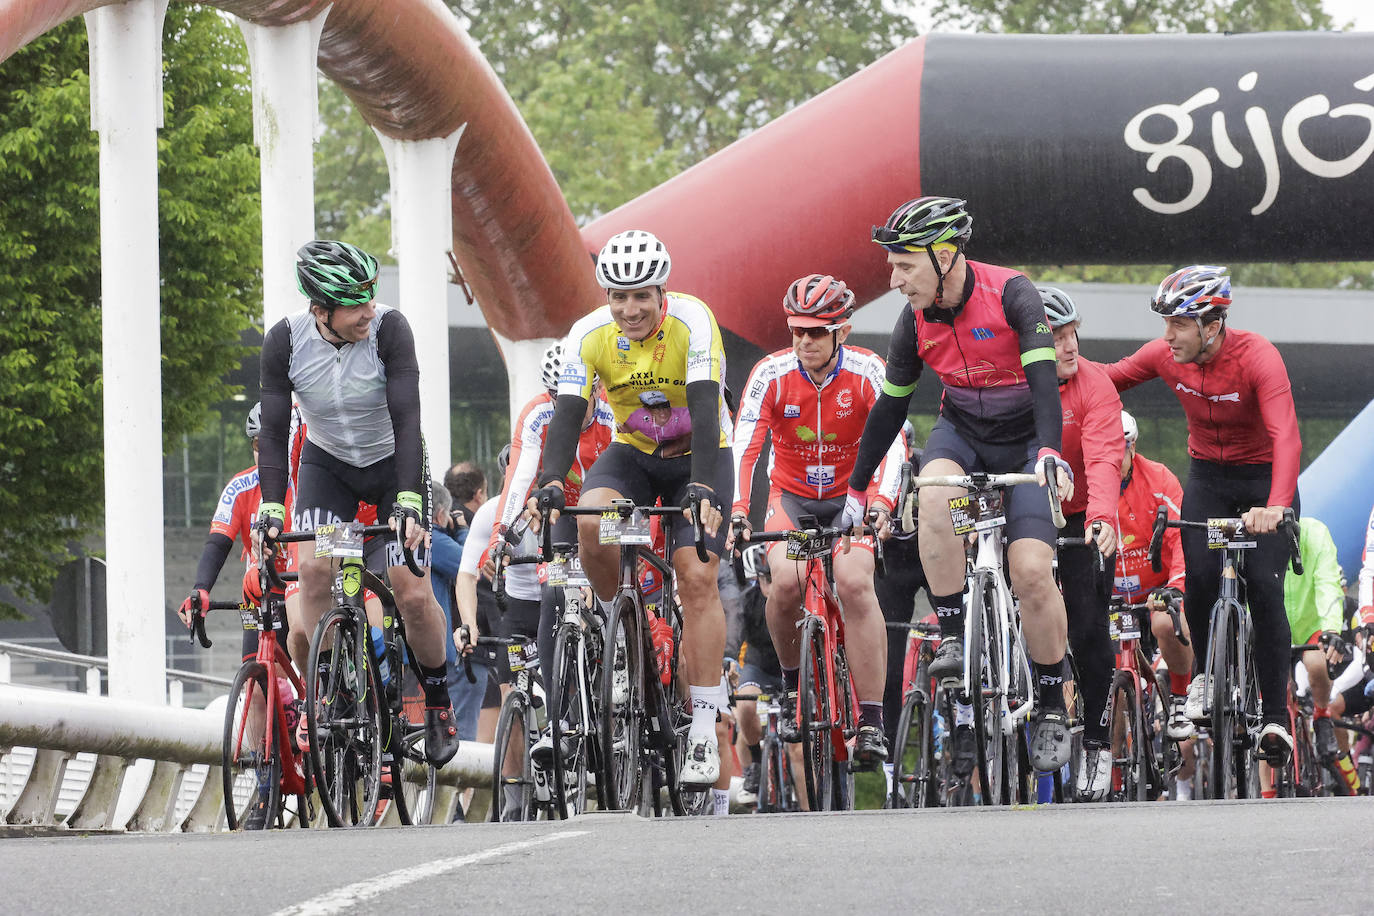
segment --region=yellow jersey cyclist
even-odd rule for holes
[[[967,260],[963,249],[971,237],[972,219],[963,200],[926,196],[901,204],[871,238],[885,249],[892,269],[890,285],[908,298],[891,336],[882,393],[867,420],[851,480],[867,481],[901,428],[922,367],[933,368],[945,387],[939,417],[924,447],[921,475],[960,475],[975,471],[996,473],[1040,471],[1045,456],[1056,460],[1055,484],[1065,501],[1073,495],[1072,475],[1060,454],[1062,421],[1053,339],[1039,292],[1026,276],[1009,269]],[[1024,632],[1038,687],[1030,752],[1032,765],[1041,772],[1055,771],[1069,761],[1071,740],[1062,686],[1067,634],[1065,605],[1051,571],[1055,533],[1045,494],[1026,486],[1009,488],[1006,506],[1009,575],[1020,604]],[[949,684],[963,678],[965,553],[963,541],[953,530],[947,501],[964,491],[924,486],[919,493],[919,550],[943,638],[929,673]],[[843,524],[860,522],[864,513],[864,493],[850,487]]]
[[[671,558],[684,610],[683,656],[692,699],[692,721],[682,783],[709,789],[718,779],[720,764],[715,728],[726,624],[716,580],[725,535],[719,494],[733,494],[732,424],[724,396],[725,358],[720,330],[707,304],[691,296],[664,291],[672,260],[662,242],[645,230],[630,230],[611,237],[597,259],[596,275],[608,302],[574,324],[563,346],[563,364],[554,416],[550,423],[539,488],[527,504],[532,517],[562,508],[564,479],[571,464],[594,381],[600,378],[617,426],[613,442],[587,472],[579,502],[593,507],[626,497],[643,506],[661,498],[664,505],[681,505],[699,515],[705,530],[709,562],[702,564],[695,553],[692,523],[685,515],[672,519],[675,549]],[[579,558],[599,600],[610,601],[618,584],[618,547],[599,543],[599,518],[579,516]]]
[[[424,574],[418,578],[408,571],[394,542],[385,545],[391,587],[422,677],[426,753],[431,762],[442,766],[458,751],[458,736],[447,687],[447,624],[429,581],[427,536],[432,514],[428,505],[430,486],[420,431],[419,374],[412,331],[399,310],[374,302],[379,265],[371,255],[342,241],[315,240],[298,250],[296,268],[299,289],[309,300],[308,308],[284,318],[266,332],[261,354],[260,519],[268,521],[268,541],[286,528],[287,442],[293,393],[307,427],[291,518],[293,531],[312,530],[320,525],[354,519],[359,502],[375,504],[382,515],[395,505],[405,514],[404,538]],[[301,621],[290,624],[293,631],[311,634],[330,604],[332,561],[304,549],[298,553]],[[308,659],[296,656],[295,663],[304,673]]]

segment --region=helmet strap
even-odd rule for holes
[[[326,317],[323,322],[326,328],[335,339],[339,342],[346,342],[333,326],[332,321],[334,310],[333,308],[326,308]]]
[[[1224,331],[1225,318],[1221,317],[1217,322],[1220,326],[1216,332],[1209,337],[1207,337],[1199,354],[1199,359]],[[1203,318],[1200,316],[1195,319],[1198,323],[1200,337],[1204,332],[1204,325]]]
[[[943,301],[943,281],[945,274],[941,269],[938,260],[934,251],[934,246],[932,245],[925,248],[937,277],[937,287],[933,304],[937,306],[941,305]]]

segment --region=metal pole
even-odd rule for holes
[[[105,510],[110,688],[114,696],[161,704],[165,697],[164,617],[161,598],[165,590],[162,524],[163,515],[159,295],[157,133],[162,121],[161,34],[166,0],[135,0],[85,13],[91,52],[92,128],[99,132],[102,299]]]

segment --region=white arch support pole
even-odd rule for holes
[[[509,390],[511,425],[513,431],[520,412],[527,402],[545,390],[542,383],[542,359],[549,346],[560,338],[540,338],[512,342],[493,330],[493,335],[500,349],[507,370]]]
[[[105,507],[108,648],[111,696],[159,704],[165,703],[165,646],[159,290],[157,131],[162,125],[161,34],[167,0],[134,0],[85,13],[91,57],[92,128],[99,133]]]
[[[421,422],[432,478],[441,480],[451,461],[450,364],[448,323],[449,257],[452,235],[451,176],[455,151],[465,126],[444,137],[420,140],[397,140],[378,133],[388,163],[392,190],[392,249],[399,266],[399,301],[391,304],[403,310],[413,330],[420,373]]]
[[[264,26],[238,20],[247,44],[253,76],[254,140],[260,150],[263,262],[264,330],[307,304],[298,289],[295,277],[295,251],[315,237],[315,208],[313,174],[313,147],[317,126],[317,60],[320,37],[329,7],[312,19],[283,26]]]

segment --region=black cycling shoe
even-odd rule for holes
[[[1330,763],[1335,761],[1339,753],[1335,738],[1333,725],[1329,717],[1314,718],[1313,724],[1317,754],[1323,763]]]
[[[426,707],[424,711],[425,727],[425,751],[427,761],[435,766],[441,767],[454,757],[459,747],[459,740],[452,705],[444,707]]]
[[[749,764],[744,771],[740,793],[742,802],[747,797],[752,800],[757,800],[761,778],[760,764],[756,761]]]
[[[888,759],[888,749],[886,740],[881,729],[874,725],[863,725],[858,728],[854,751],[854,770],[859,771],[870,771],[875,770]]]
[[[797,721],[797,701],[798,695],[796,691],[788,691],[783,693],[780,702],[780,712],[778,726],[779,737],[786,743],[798,743],[802,740]]]
[[[976,744],[973,727],[969,725],[959,725],[954,729],[952,748],[952,767],[954,775],[962,779],[966,779],[970,777],[974,769],[976,761]]]
[[[957,686],[962,681],[964,670],[964,659],[962,637],[944,637],[941,642],[929,666],[929,675],[946,688]]]
[[[1040,707],[1034,715],[1030,749],[1030,761],[1036,772],[1050,773],[1060,769],[1068,762],[1072,752],[1072,739],[1067,712],[1062,709]]]

